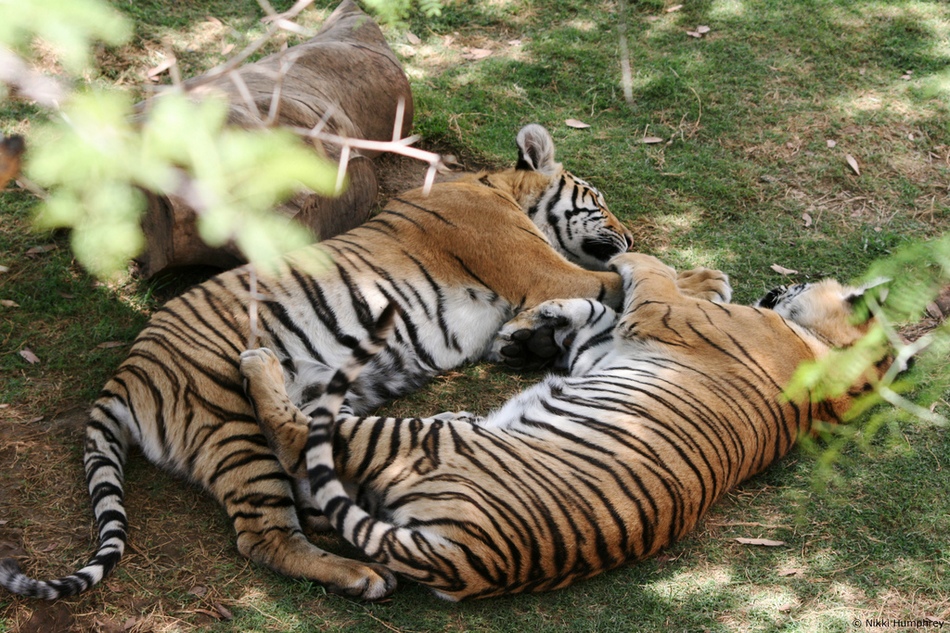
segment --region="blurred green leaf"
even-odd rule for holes
[[[174,92],[148,102],[149,109],[140,116],[143,120],[143,140],[147,153],[181,166],[201,166],[216,160],[215,137],[223,129],[227,119],[228,105],[224,99],[208,98],[196,101],[179,92]]]
[[[111,45],[118,45],[128,40],[132,32],[130,22],[106,3],[99,0],[29,0],[24,2],[0,1],[0,43],[28,59],[36,37],[46,42],[56,51],[58,59],[68,71],[77,74],[89,68],[91,59],[90,50],[97,39]]]
[[[287,130],[255,129],[226,128],[227,104],[217,98],[196,101],[181,93],[169,93],[150,102],[147,110],[138,113],[126,94],[92,90],[74,95],[56,119],[38,130],[28,169],[30,177],[52,190],[36,218],[42,227],[71,227],[77,231],[74,241],[80,261],[101,276],[121,266],[144,245],[138,227],[144,203],[139,187],[161,194],[185,194],[198,215],[199,232],[205,241],[215,247],[234,240],[250,260],[271,260],[280,253],[314,241],[304,229],[282,217],[272,217],[275,207],[292,193],[305,188],[332,196],[337,168],[305,145],[302,140]]]
[[[794,399],[804,391],[810,392],[813,402],[842,395],[853,385],[886,353],[886,337],[882,327],[873,327],[870,332],[853,345],[845,349],[835,349],[824,357],[815,361],[803,363],[797,370],[787,391]]]

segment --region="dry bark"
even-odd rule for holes
[[[252,96],[256,114],[227,73],[217,77],[199,76],[184,83],[190,94],[198,98],[214,93],[224,94],[230,103],[229,124],[249,128],[258,127],[267,119],[275,90],[280,97],[276,125],[311,129],[323,120],[325,132],[345,137],[383,141],[391,140],[400,100],[405,106],[400,135],[406,136],[411,128],[413,112],[411,89],[401,66],[376,23],[349,0],[343,0],[313,39],[235,70]],[[147,193],[148,207],[143,225],[147,240],[146,251],[137,258],[141,273],[147,278],[177,267],[203,264],[227,269],[242,262],[241,255],[233,245],[213,249],[202,242],[197,231],[195,210],[179,197]],[[309,191],[300,192],[274,211],[304,225],[322,240],[361,224],[368,216],[376,197],[378,187],[372,152],[350,153],[347,169],[349,186],[339,198],[328,198]],[[338,162],[341,150],[333,144],[312,141],[315,150]]]

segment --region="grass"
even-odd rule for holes
[[[832,276],[849,281],[903,244],[944,234],[950,221],[950,125],[944,71],[950,63],[950,5],[925,0],[691,0],[681,3],[647,0],[626,3],[541,0],[449,1],[438,19],[411,18],[407,28],[422,40],[411,45],[403,28],[385,29],[413,84],[416,129],[427,146],[448,148],[481,164],[506,165],[513,159],[513,135],[522,124],[539,121],[553,132],[560,161],[602,189],[612,208],[634,232],[639,246],[678,267],[713,265],[731,274],[739,302],[749,302],[776,284]],[[945,535],[950,532],[950,438],[945,430],[887,418],[880,433],[846,445],[841,457],[821,479],[825,443],[803,449],[727,496],[690,537],[655,558],[552,594],[451,605],[406,582],[389,602],[367,605],[328,595],[308,582],[285,579],[247,563],[236,553],[228,524],[213,501],[134,456],[127,485],[132,549],[101,590],[48,606],[0,595],[0,632],[45,630],[110,631],[514,631],[559,629],[582,631],[847,631],[855,619],[950,619],[950,570]],[[10,189],[0,197],[1,297],[20,306],[0,309],[0,488],[0,555],[23,555],[38,573],[69,571],[89,553],[93,537],[81,472],[82,414],[150,313],[188,281],[146,283],[130,278],[104,284],[88,277],[71,259],[67,235],[31,232],[32,195]],[[104,81],[135,89],[167,45],[173,47],[187,77],[222,61],[225,48],[255,35],[261,13],[255,1],[115,2],[136,23],[136,39],[129,46],[100,52]],[[385,409],[403,415],[462,408],[482,412],[534,379],[475,365]],[[4,102],[0,130],[27,133],[39,113],[24,104]],[[632,102],[624,100],[620,55],[621,18],[630,55]],[[948,394],[931,386],[924,404],[946,414]],[[734,538],[770,538],[786,544],[772,548],[741,545]],[[323,0],[302,21],[318,25],[333,3]],[[467,47],[493,51],[479,62],[464,59]],[[685,34],[701,24],[711,28],[702,39]],[[19,353],[26,347],[41,359],[31,366]],[[917,377],[940,386],[941,377],[918,370]],[[587,122],[589,130],[566,127],[568,117]],[[327,536],[319,542],[334,551],[347,549]],[[51,244],[57,249],[27,256],[29,248]],[[771,269],[774,263],[799,272],[785,277]],[[860,176],[846,163],[846,154],[858,160]]]

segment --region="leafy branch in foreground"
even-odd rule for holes
[[[133,105],[126,95],[101,91],[75,94],[52,122],[39,131],[30,164],[30,175],[52,190],[36,216],[40,227],[72,227],[72,244],[77,257],[96,274],[105,275],[120,268],[144,246],[139,221],[145,205],[139,187],[161,194],[182,196],[199,212],[199,230],[204,241],[215,247],[233,239],[250,260],[268,262],[281,252],[313,241],[303,228],[268,213],[282,199],[303,185],[325,195],[333,195],[336,168],[304,146],[298,137],[285,130],[245,130],[226,127],[227,104],[219,100],[190,101],[185,94],[168,94],[156,100],[148,115],[139,125],[132,124]]]
[[[810,390],[815,401],[842,395],[847,388],[846,380],[855,380],[862,374],[873,375],[872,367],[889,353],[894,360],[882,377],[872,383],[872,391],[856,400],[845,421],[861,423],[821,427],[818,432],[827,440],[824,448],[817,448],[805,437],[805,447],[817,456],[817,465],[814,481],[821,488],[836,478],[834,467],[841,459],[845,447],[852,441],[866,451],[885,429],[890,429],[895,440],[899,435],[898,422],[902,420],[944,427],[948,419],[938,411],[940,406],[947,407],[946,395],[950,390],[950,375],[945,361],[950,350],[950,323],[945,322],[914,340],[907,340],[898,332],[898,324],[915,323],[924,315],[928,305],[950,281],[950,235],[935,240],[910,245],[873,265],[865,277],[869,279],[887,278],[889,282],[883,294],[867,293],[860,305],[856,306],[857,320],[873,316],[877,323],[864,338],[848,350],[838,350],[818,362],[805,364],[799,368],[788,391]],[[883,402],[891,406],[874,408]],[[913,364],[912,374],[905,372]]]

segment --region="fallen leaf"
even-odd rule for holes
[[[642,138],[641,142],[647,144],[653,144],[665,142],[663,138],[652,136]]]
[[[160,75],[172,67],[177,61],[175,57],[171,55],[169,55],[161,62],[147,71],[147,77],[151,80],[155,80]]]
[[[797,605],[793,603],[789,603],[778,607],[777,611],[784,613],[788,613],[792,611]]]
[[[711,28],[708,26],[702,25],[697,27],[696,32],[700,34],[700,35],[704,35],[709,32],[710,32]]]
[[[409,43],[413,45],[419,45],[421,42],[421,38],[411,32],[407,31],[406,38]]]
[[[227,55],[233,51],[234,47],[235,47],[233,43],[229,43],[222,48],[221,53],[223,55]]]
[[[218,18],[211,16],[206,16],[206,21],[210,23],[211,23],[211,25],[219,27],[223,26],[223,23]]]
[[[233,615],[226,607],[219,603],[214,603],[214,607],[221,615],[224,619],[229,621],[233,619]]]
[[[590,128],[590,125],[579,120],[573,118],[565,120],[565,124],[570,127],[577,129],[583,129]]]
[[[741,544],[748,545],[770,547],[775,547],[784,546],[786,542],[759,538],[744,538],[740,537],[733,540]]]
[[[8,266],[0,265],[0,273],[4,273],[9,272],[10,268]]]
[[[523,43],[521,39],[512,39],[514,40],[509,40],[507,43],[508,45],[514,47],[519,46]]]
[[[0,306],[10,308],[15,308],[20,307],[19,304],[14,301],[10,300],[0,300]]]
[[[667,8],[665,11],[666,13],[670,13],[681,10],[683,6],[682,4],[678,4]]]
[[[703,35],[696,31],[686,31],[686,34],[692,37],[697,38],[701,38],[702,36]]]
[[[112,348],[121,347],[127,343],[116,341],[110,341],[108,342],[101,343],[96,346],[96,349],[108,349]]]
[[[813,220],[809,213],[805,212],[802,214],[802,218],[804,222],[804,226],[807,228],[811,226],[812,226]]]
[[[774,271],[783,275],[789,275],[798,274],[798,271],[796,270],[786,268],[777,264],[773,264],[769,267]]]
[[[462,57],[467,60],[476,61],[486,58],[492,54],[491,49],[473,48],[464,48],[463,50]]]
[[[204,596],[207,592],[207,587],[200,585],[196,585],[189,590],[188,593],[199,597]]]
[[[855,173],[856,175],[860,175],[860,171],[858,163],[856,159],[850,154],[846,154],[845,158],[848,164]]]
[[[456,156],[452,154],[445,154],[441,156],[441,160],[443,165],[450,169],[455,168],[463,168],[463,166],[458,160]]]
[[[70,300],[75,298],[75,295],[69,293],[59,292],[58,295],[65,299]]]
[[[135,626],[138,620],[134,615],[126,620],[123,624],[123,630],[129,630]]]
[[[827,147],[830,148],[834,148],[837,144],[835,140],[829,139],[826,142]]]
[[[23,348],[19,353],[20,356],[30,364],[35,364],[40,362],[40,360],[31,349],[27,348]]]
[[[49,252],[58,248],[56,244],[48,244],[45,245],[33,247],[27,250],[25,254],[26,255],[31,257]]]

